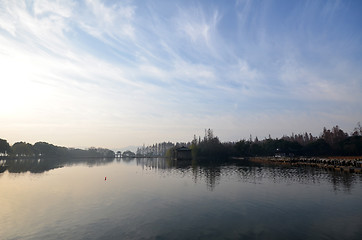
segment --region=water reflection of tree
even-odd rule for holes
[[[192,176],[195,183],[201,180],[206,182],[207,187],[210,191],[214,190],[215,186],[220,182],[221,169],[219,165],[209,166],[211,165],[199,165],[194,161],[184,161],[161,158],[136,158],[136,164],[144,170],[153,170],[157,171],[161,170],[163,172],[168,172],[172,171],[174,174],[178,174],[182,176]]]
[[[194,161],[179,161],[161,158],[136,158],[137,165],[141,166],[143,169],[152,170],[161,170],[165,172],[173,171],[173,174],[179,174],[185,177],[189,172],[196,184],[199,181],[205,181],[208,189],[212,192],[218,184],[222,181],[222,176],[232,175],[236,175],[243,181],[256,184],[265,181],[277,183],[286,183],[317,184],[323,181],[327,180],[333,185],[333,189],[337,191],[342,187],[343,190],[350,191],[357,179],[362,177],[359,175],[328,171],[324,169],[309,167],[297,167],[289,165],[270,165],[238,160],[232,161],[233,160],[217,163],[201,163]],[[135,159],[130,160],[122,160],[125,161],[134,161]]]
[[[165,159],[159,158],[136,158],[136,163],[137,165],[142,167],[142,169],[157,170],[164,170],[170,168],[172,168],[172,165],[170,166],[171,163],[166,161]]]
[[[185,175],[185,173],[192,173],[193,179],[195,183],[200,180],[205,182],[208,189],[208,190],[212,191],[214,190],[216,185],[220,183],[221,167],[221,165],[213,165],[215,164],[209,165],[211,164],[201,165],[199,164],[195,161],[173,161],[169,162],[168,166],[173,168],[180,172],[181,174]]]
[[[343,190],[350,192],[354,184],[358,178],[358,177],[361,178],[361,176],[356,176],[358,175],[353,174],[338,172],[330,172],[329,176],[329,180],[333,185],[333,189],[334,191],[338,191],[342,189],[339,189],[342,187]]]
[[[199,181],[205,182],[208,190],[213,191],[218,184],[222,181],[223,176],[231,175],[236,176],[242,181],[256,184],[265,181],[277,183],[284,183],[319,184],[324,181],[330,182],[334,191],[345,191],[350,192],[356,182],[362,181],[362,175],[330,171],[323,169],[308,167],[303,167],[272,165],[268,165],[257,163],[253,163],[246,161],[232,161],[221,163],[205,164],[207,163],[199,163],[195,161],[179,161],[161,158],[122,158],[121,161],[128,164],[134,162],[145,170],[153,170],[167,173],[178,174],[183,177],[186,176],[191,177],[196,184]],[[25,172],[40,173],[65,166],[81,164],[85,164],[89,166],[95,166],[108,164],[114,162],[114,158],[86,158],[76,159],[64,158],[42,159],[9,159],[1,161],[0,173],[7,171],[11,173],[21,173]]]
[[[147,170],[161,170],[164,172],[168,172],[173,171],[172,174],[179,174],[182,176],[190,175],[195,183],[201,181],[205,182],[208,190],[213,191],[218,184],[222,181],[223,176],[236,175],[242,181],[256,184],[264,182],[284,183],[289,184],[293,183],[308,184],[319,184],[326,181],[331,183],[335,191],[341,190],[350,191],[357,179],[362,177],[359,175],[328,171],[324,169],[309,167],[297,167],[289,165],[270,165],[250,162],[248,161],[229,161],[222,163],[212,163],[214,164],[199,163],[195,161],[178,161],[160,158],[161,159],[151,158],[140,158],[136,160],[138,165]]]
[[[8,171],[10,173],[22,173],[26,172],[37,173],[42,173],[54,169],[63,167],[67,165],[83,164],[87,164],[88,166],[101,165],[107,164],[115,160],[112,158],[84,158],[80,159],[62,158],[48,158],[50,159],[44,158],[40,159],[30,158],[26,158],[22,159],[8,159],[3,163],[2,172]]]
[[[355,182],[357,182],[358,178],[362,179],[362,176],[357,174],[353,174],[341,172],[337,172],[330,170],[323,169],[312,167],[307,167],[286,165],[264,164],[248,163],[246,162],[239,165],[237,172],[238,175],[243,181],[255,183],[259,183],[263,181],[268,181],[276,183],[288,183],[315,184],[319,184],[324,181],[331,182],[334,191],[344,190],[345,191],[350,192]]]
[[[207,187],[210,191],[212,191],[214,190],[216,185],[220,183],[221,173],[221,167],[219,166],[213,166],[211,167],[206,167],[202,169],[202,171],[204,175],[206,181]]]

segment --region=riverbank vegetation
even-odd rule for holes
[[[12,158],[19,158],[17,157],[26,158],[55,158],[59,157],[82,158],[91,158],[110,157],[114,157],[115,153],[109,149],[101,148],[96,148],[92,147],[86,150],[79,149],[75,148],[69,148],[58,146],[44,142],[38,142],[33,145],[29,143],[23,142],[16,142],[11,147],[7,141],[8,140],[0,139],[0,154]]]
[[[194,159],[211,161],[222,160],[232,157],[246,157],[269,156],[287,157],[302,156],[313,156],[317,157],[330,156],[362,156],[362,128],[359,122],[354,130],[349,134],[336,126],[331,129],[324,128],[319,136],[314,136],[310,133],[296,134],[293,133],[289,136],[284,136],[274,139],[270,137],[260,140],[256,136],[254,139],[250,136],[249,140],[243,139],[236,142],[221,142],[216,135],[215,137],[212,129],[205,130],[205,134],[203,138],[194,136],[192,141],[185,143],[175,143],[177,144],[167,143],[168,150],[165,155],[159,154],[160,144],[155,144],[148,147],[142,147],[143,151],[138,150],[138,156],[142,157],[151,156],[171,156],[170,152],[182,146],[190,148]],[[140,154],[143,152],[147,153],[144,155]]]
[[[270,138],[260,141],[256,138],[254,141],[250,140],[242,140],[236,143],[235,144],[235,150],[237,155],[242,156],[274,156],[272,155],[281,156],[341,156],[362,155],[362,128],[358,123],[358,127],[353,131],[351,135],[345,132],[337,126],[333,127],[331,130],[324,128],[321,134],[317,137],[307,133],[288,136],[284,136],[279,139],[274,139]]]
[[[248,140],[243,139],[236,142],[221,142],[216,135],[215,137],[212,129],[205,130],[205,134],[203,138],[194,136],[192,141],[184,143],[176,143],[166,142],[155,144],[151,146],[143,146],[138,148],[136,154],[132,153],[132,157],[167,157],[171,151],[180,147],[187,147],[191,149],[192,157],[195,159],[211,161],[222,160],[232,157],[281,156],[279,157],[298,156],[362,156],[362,128],[359,122],[354,130],[349,134],[336,126],[331,129],[324,128],[319,136],[314,136],[310,133],[297,134],[293,134],[274,139],[270,137],[260,140],[256,136],[254,139],[250,136]],[[15,157],[70,157],[74,158],[97,157],[114,157],[115,153],[111,150],[102,148],[90,148],[86,150],[56,146],[45,142],[38,142],[33,145],[25,142],[16,142],[11,147],[6,140],[0,138],[0,156]]]

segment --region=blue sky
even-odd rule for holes
[[[236,141],[251,136],[261,139],[271,134],[274,138],[307,131],[318,136],[324,126],[328,128],[337,125],[349,133],[362,118],[362,1],[271,1],[74,1],[70,0],[48,1],[8,1],[0,0],[0,79],[1,87],[0,136],[12,143],[20,140],[29,142],[44,141],[68,147],[88,147],[92,146],[113,148],[154,143],[164,141],[191,141],[194,134],[202,136],[205,128],[212,128],[221,141]]]

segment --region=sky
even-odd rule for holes
[[[318,136],[324,127],[330,128],[337,125],[349,134],[362,118],[362,1],[307,0],[227,1],[132,1],[70,0],[48,1],[38,0],[26,1],[0,0],[0,138],[5,139],[11,144],[20,141],[32,143],[43,141],[65,147],[106,147],[112,149],[166,141],[177,142],[191,141],[194,135],[203,137],[205,129],[211,128],[222,142],[258,137],[262,139],[269,136],[277,138],[294,133],[310,132]]]

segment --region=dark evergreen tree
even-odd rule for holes
[[[11,150],[11,148],[8,142],[6,141],[8,140],[0,139],[0,153],[7,154],[9,154]]]

